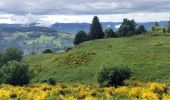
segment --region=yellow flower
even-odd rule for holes
[[[156,83],[140,84],[134,84],[127,86],[121,86],[117,88],[111,87],[105,87],[103,88],[96,84],[83,84],[79,83],[73,84],[61,84],[63,83],[52,86],[47,84],[38,84],[23,86],[16,86],[6,85],[4,84],[0,85],[0,100],[10,100],[14,99],[27,100],[47,100],[48,98],[55,97],[60,100],[75,100],[79,99],[90,100],[112,100],[113,98],[117,98],[120,96],[128,96],[133,100],[141,99],[142,100],[158,100],[160,98],[163,100],[170,100],[170,92],[165,84]]]
[[[65,100],[77,100],[74,96],[71,96],[67,97],[67,99]]]
[[[113,95],[114,95],[114,89],[116,88],[110,87],[106,88],[104,88],[106,98],[107,97],[108,98]]]
[[[150,91],[143,91],[142,94],[142,100],[159,100],[157,94],[154,93]]]
[[[0,89],[0,99],[4,100],[8,100],[10,98],[11,92],[11,91]]]
[[[33,100],[46,100],[48,96],[47,93],[43,92],[39,92],[39,94],[38,92],[34,98],[36,98]]]
[[[95,98],[91,96],[88,96],[84,99],[87,100],[97,100]]]
[[[170,95],[164,94],[163,95],[163,99],[161,100],[170,100]]]
[[[136,87],[132,88],[129,92],[129,96],[137,98],[141,96],[142,88],[140,87]]]
[[[149,83],[149,85],[148,85],[150,90],[154,92],[164,92],[164,91],[166,87],[166,85],[165,84],[153,83]]]
[[[50,85],[46,84],[42,84],[40,88],[44,91],[49,90],[53,89],[52,88]]]
[[[121,95],[125,95],[128,94],[129,89],[127,88],[129,87],[123,86],[115,89],[115,94]]]

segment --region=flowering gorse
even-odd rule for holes
[[[61,83],[56,85],[42,84],[38,84],[23,86],[13,86],[4,84],[0,85],[0,100],[52,100],[50,99],[55,100],[115,100],[113,99],[120,100],[126,100],[128,97],[128,100],[130,99],[135,100],[160,100],[158,99],[165,100],[170,100],[170,91],[168,86],[164,84],[156,83],[151,83],[145,84],[141,83],[140,85],[135,84],[135,85],[124,86],[116,87],[100,87],[99,85],[95,84],[90,84],[92,85],[86,84],[82,84],[78,83],[72,84],[65,84]]]

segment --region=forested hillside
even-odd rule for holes
[[[63,51],[68,48],[73,47],[73,35],[68,34],[63,32],[59,32],[55,30],[45,27],[19,27],[2,27],[1,25],[0,30],[0,51],[4,50],[7,47],[11,45],[19,48],[23,50],[25,56],[33,52],[39,53],[46,49],[50,49],[56,52],[57,51]]]

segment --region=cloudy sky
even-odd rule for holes
[[[135,19],[138,22],[159,21],[161,21],[168,20],[170,16],[170,0],[0,0],[0,23],[20,23],[24,24],[27,23],[38,22],[42,24],[43,25],[49,25],[54,23],[57,22],[69,23],[74,22],[91,22],[92,19],[94,15],[98,15],[99,17],[102,22],[121,22],[123,18]]]

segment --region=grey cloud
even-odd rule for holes
[[[125,0],[21,0],[1,0],[0,5],[0,13],[9,13],[17,15],[24,15],[30,13],[36,15],[47,15],[54,14],[73,15],[88,15],[109,14],[122,14],[138,12],[153,12],[151,13],[158,12],[170,12],[170,0]]]

